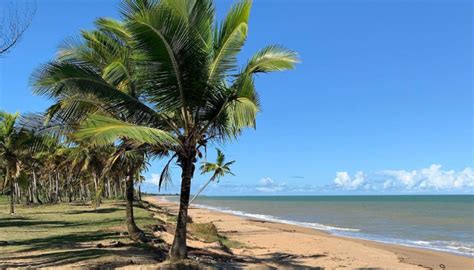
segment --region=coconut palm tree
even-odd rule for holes
[[[60,126],[59,133],[68,133],[90,113],[94,113],[130,122],[150,121],[149,117],[156,118],[153,111],[139,101],[143,96],[139,70],[143,67],[139,66],[140,52],[136,50],[132,50],[133,44],[130,33],[123,23],[112,19],[101,18],[96,21],[97,30],[91,31],[85,31],[81,33],[82,42],[78,43],[70,41],[66,43],[60,51],[57,61],[52,62],[39,70],[36,93],[48,95],[57,102],[47,110],[46,119],[53,119],[57,122],[55,126]],[[135,224],[133,217],[134,174],[137,167],[126,169],[129,174],[126,183],[126,194],[132,194],[132,196],[125,196],[127,201],[127,226],[132,239],[139,239],[143,234]],[[125,139],[121,145],[127,145],[127,150],[131,150],[134,145],[128,144]],[[115,154],[123,154],[122,149]],[[58,79],[64,82],[58,83]],[[142,113],[143,109],[147,113]]]
[[[201,188],[190,201],[189,204],[191,204],[199,195],[211,182],[215,181],[219,182],[220,178],[228,174],[235,175],[231,171],[229,166],[236,162],[233,160],[229,162],[225,162],[225,156],[220,149],[216,149],[217,155],[216,163],[204,162],[200,168],[202,174],[209,173],[213,173],[211,177]]]
[[[147,152],[138,146],[132,147],[123,142],[110,157],[107,163],[106,174],[113,170],[119,170],[124,171],[126,175],[125,180],[126,189],[125,193],[126,201],[126,224],[129,235],[132,240],[144,240],[145,234],[135,223],[133,207],[134,197],[134,185],[140,177],[140,172],[144,170],[148,164],[147,163]]]
[[[94,147],[85,143],[83,143],[69,149],[69,158],[65,160],[66,164],[70,163],[72,168],[79,172],[91,172],[93,182],[95,194],[94,200],[94,204],[96,209],[100,207],[102,193],[103,177],[103,170],[105,169],[106,163],[109,157],[113,152],[114,148],[110,146]]]
[[[254,128],[260,107],[254,79],[256,74],[292,69],[297,60],[296,53],[277,45],[267,46],[255,54],[242,69],[238,68],[237,56],[246,41],[251,4],[251,0],[242,0],[235,4],[221,23],[215,23],[215,8],[211,0],[164,0],[160,1],[146,0],[127,0],[122,6],[123,23],[107,20],[107,24],[115,27],[113,31],[101,31],[100,37],[88,38],[85,46],[77,46],[65,58],[54,61],[42,67],[36,77],[36,92],[54,98],[57,102],[49,111],[63,116],[76,115],[76,120],[83,120],[87,112],[87,117],[74,135],[77,139],[88,140],[97,145],[111,144],[120,141],[161,147],[172,153],[162,173],[161,182],[166,181],[171,161],[176,161],[181,168],[181,186],[180,205],[174,241],[170,254],[172,259],[182,259],[187,257],[186,237],[191,180],[194,174],[196,161],[201,157],[201,149],[212,142],[234,139],[246,128]],[[130,40],[117,48],[109,40]],[[104,55],[117,61],[102,61]],[[100,46],[90,45],[99,39]]]
[[[22,156],[25,156],[28,149],[31,137],[24,130],[19,127],[17,122],[19,115],[18,113],[12,114],[0,111],[0,159],[2,159],[5,167],[5,176],[4,185],[9,184],[10,194],[10,214],[15,214],[15,181],[21,176],[22,170]]]

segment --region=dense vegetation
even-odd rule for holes
[[[236,139],[244,128],[255,128],[256,116],[261,108],[254,80],[255,74],[292,69],[297,60],[295,53],[277,45],[267,46],[250,58],[242,68],[238,68],[237,57],[246,40],[251,6],[251,0],[242,0],[235,4],[220,23],[215,23],[215,9],[212,0],[125,0],[121,6],[122,19],[99,18],[95,23],[96,30],[82,31],[80,38],[65,43],[54,60],[41,66],[32,77],[35,93],[50,98],[54,103],[44,114],[25,116],[21,121],[17,121],[18,116],[2,113],[0,136],[1,166],[4,176],[4,191],[10,192],[12,201],[22,199],[29,203],[53,202],[79,200],[93,200],[97,208],[102,198],[122,197],[126,199],[127,225],[130,237],[135,240],[143,239],[143,232],[135,225],[133,212],[134,184],[142,180],[141,175],[151,157],[166,159],[159,185],[168,182],[170,164],[175,161],[181,169],[180,209],[178,214],[174,242],[170,252],[171,259],[183,259],[187,257],[186,237],[191,181],[195,172],[195,164],[202,156],[205,148],[213,143]],[[215,171],[213,179],[229,172],[228,164],[223,164],[223,157],[216,168],[202,168]]]

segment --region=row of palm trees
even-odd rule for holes
[[[156,157],[166,160],[160,179],[160,186],[168,181],[170,165],[175,162],[181,169],[181,181],[180,204],[174,241],[170,253],[171,259],[183,259],[187,257],[186,236],[191,183],[195,170],[195,165],[210,144],[236,139],[245,128],[255,128],[256,116],[261,108],[255,82],[255,74],[292,69],[297,61],[297,54],[278,45],[270,45],[257,52],[240,69],[237,58],[247,38],[251,0],[242,0],[234,4],[221,22],[216,22],[215,8],[212,0],[124,0],[120,7],[121,19],[100,18],[95,23],[95,30],[82,31],[79,38],[68,40],[59,51],[56,58],[38,69],[33,78],[34,93],[50,98],[54,103],[45,113],[47,133],[56,137],[66,136],[75,142],[88,145],[95,151],[106,153],[119,166],[125,177],[127,208],[133,209],[133,182],[148,159]],[[140,236],[140,230],[133,224],[128,221],[130,234]],[[127,212],[127,220],[133,220],[133,211]],[[115,147],[112,154],[101,148]]]
[[[25,125],[25,121],[32,120],[25,117],[0,111],[0,167],[1,183],[0,190],[4,193],[8,192],[12,198],[10,213],[14,214],[14,203],[22,201],[28,204],[35,204],[80,201],[84,202],[92,200],[96,208],[99,207],[102,198],[125,198],[125,184],[126,172],[120,169],[116,161],[116,149],[113,145],[98,147],[93,147],[84,142],[80,143],[69,140],[61,140],[52,136],[40,134]],[[142,171],[146,164],[142,162]],[[140,176],[136,179],[144,179]]]

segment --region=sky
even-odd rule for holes
[[[254,52],[268,44],[280,44],[299,53],[301,60],[294,71],[260,75],[256,81],[263,109],[258,117],[256,130],[248,130],[236,141],[208,147],[207,161],[215,160],[215,147],[222,149],[228,160],[237,160],[232,169],[236,176],[226,176],[218,183],[214,183],[203,193],[207,195],[309,195],[350,194],[455,194],[474,193],[473,80],[473,2],[468,0],[332,0],[255,0],[250,19],[248,41],[239,58],[243,64]],[[17,47],[7,55],[0,58],[0,109],[12,112],[36,112],[44,110],[51,102],[42,97],[32,95],[29,81],[32,73],[41,64],[53,59],[59,45],[68,37],[77,36],[81,29],[92,29],[92,22],[99,17],[118,17],[117,7],[119,0],[37,0],[37,11],[32,24]],[[142,189],[151,192],[157,192],[156,182],[163,166],[163,160],[154,160],[144,174],[147,180]],[[161,192],[174,193],[179,191],[180,167],[173,166],[173,184]],[[221,19],[234,1],[228,0],[216,0],[218,18]],[[195,192],[210,176],[196,172],[192,187]],[[4,8],[7,0],[0,0],[0,8]]]

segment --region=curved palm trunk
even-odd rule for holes
[[[173,260],[181,260],[187,258],[187,250],[186,239],[187,229],[188,211],[190,195],[191,180],[194,172],[194,164],[192,160],[188,158],[181,158],[182,178],[180,200],[180,204],[176,228],[175,235],[173,243],[170,254],[170,258]]]
[[[189,203],[190,206],[193,202],[206,187],[215,179],[212,178],[210,179],[209,179],[207,183],[201,188],[191,200]]]
[[[143,231],[140,230],[136,224],[134,218],[133,208],[134,194],[134,183],[133,172],[128,174],[130,175],[126,178],[126,222],[129,235],[131,239],[136,241],[139,240],[143,239],[144,235]]]

